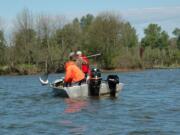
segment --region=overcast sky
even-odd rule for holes
[[[150,23],[155,23],[161,26],[163,30],[167,31],[170,36],[172,36],[172,32],[176,27],[180,28],[180,0],[0,0],[0,16],[1,20],[5,20],[5,24],[11,25],[12,21],[16,16],[19,13],[25,8],[29,9],[33,14],[45,13],[55,15],[63,15],[67,17],[65,18],[71,19],[76,17],[80,17],[89,13],[95,15],[101,12],[105,11],[109,11],[121,14],[122,18],[128,21],[136,28],[138,36],[141,38],[143,37],[143,29]]]

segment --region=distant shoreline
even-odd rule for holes
[[[41,71],[34,67],[28,68],[12,68],[5,66],[2,68],[1,66],[0,71],[0,75],[36,75],[42,73],[44,72],[42,71]],[[126,72],[141,71],[151,69],[180,69],[180,65],[176,65],[178,66],[168,66],[170,67],[164,66],[155,66],[148,68],[150,67],[144,68],[123,68],[107,69],[101,69],[100,68],[101,72],[105,73],[116,72]],[[53,73],[64,73],[62,72],[50,72]]]
[[[180,66],[176,67],[155,67],[149,68],[145,68],[139,69],[141,68],[134,69],[130,69],[126,68],[128,69],[121,68],[123,69],[119,68],[111,70],[102,69],[101,71],[105,73],[112,72],[127,72],[140,71],[147,70],[160,69],[180,69]]]

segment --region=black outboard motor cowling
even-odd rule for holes
[[[99,96],[100,91],[99,93],[100,90],[101,80],[101,74],[100,70],[96,68],[92,68],[90,77],[89,82],[89,90],[90,96]]]
[[[115,97],[116,93],[116,86],[119,82],[119,77],[116,75],[110,75],[107,77],[107,81],[109,86],[110,91],[110,95],[113,97]]]

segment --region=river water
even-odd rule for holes
[[[45,86],[41,86],[38,79],[38,75],[28,76],[0,76],[0,135],[37,135],[41,134],[46,135],[66,135],[70,134],[77,135],[149,135],[179,135],[180,133],[180,69],[170,69],[168,70],[148,70],[136,72],[126,72],[112,73],[117,75],[120,77],[120,81],[124,83],[124,87],[121,93],[119,93],[118,98],[114,99],[105,97],[98,99],[93,98],[72,100],[73,99],[66,99],[54,96],[51,89]],[[53,80],[64,74],[52,74],[49,78]],[[102,75],[105,77],[107,73]]]

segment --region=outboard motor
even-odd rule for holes
[[[90,96],[99,96],[100,91],[101,79],[101,74],[100,70],[96,68],[92,68],[90,77],[89,82],[89,90]]]
[[[107,81],[109,86],[110,92],[110,96],[115,97],[116,93],[116,84],[120,83],[119,82],[119,77],[116,75],[110,75],[107,77]]]

